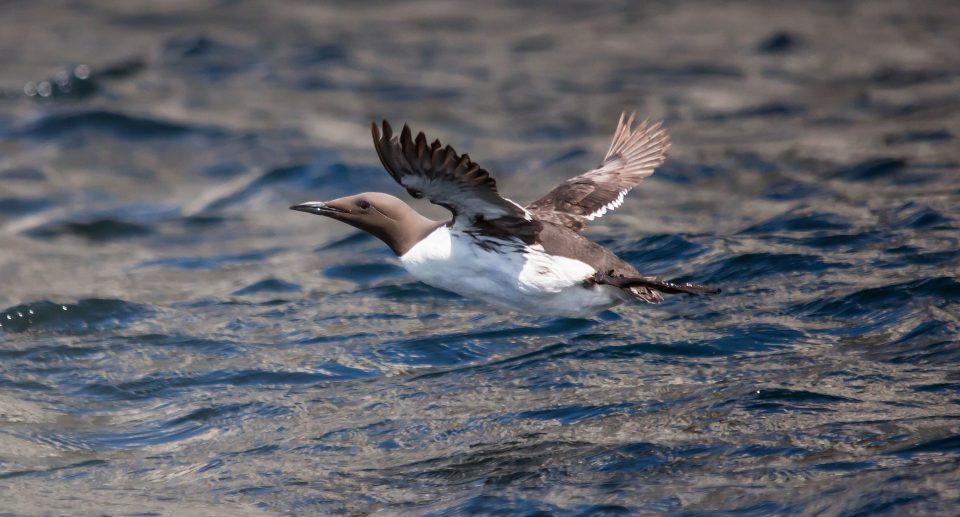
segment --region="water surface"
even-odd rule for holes
[[[960,11],[952,2],[824,2],[798,6],[763,3],[562,3],[545,10],[527,2],[499,2],[486,8],[429,1],[395,5],[211,0],[186,3],[7,3],[0,40],[0,508],[14,514],[502,514],[816,514],[952,514],[960,492],[960,250],[960,55],[956,50]],[[503,312],[414,282],[382,243],[341,224],[286,210],[293,203],[375,189],[403,195],[377,162],[368,134],[369,120],[406,121],[465,152],[496,174],[502,191],[524,203],[597,163],[624,108],[664,121],[674,141],[668,163],[587,233],[646,273],[723,287],[717,298],[673,297],[660,306],[630,305],[584,320],[533,317]],[[417,201],[416,207],[438,218],[444,211]]]

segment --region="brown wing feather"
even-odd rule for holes
[[[588,221],[601,216],[620,205],[626,193],[651,174],[666,158],[670,143],[666,130],[658,123],[650,125],[646,120],[634,127],[634,114],[627,117],[622,114],[610,146],[603,161],[599,167],[568,180],[555,188],[543,197],[527,206],[538,218],[561,224],[575,231],[581,231]]]
[[[399,136],[395,135],[389,123],[384,120],[382,136],[376,123],[372,123],[372,136],[377,153],[387,172],[415,198],[427,197],[432,203],[445,207],[454,214],[454,225],[460,225],[468,230],[501,238],[516,237],[529,244],[535,242],[541,226],[526,209],[499,195],[495,181],[488,172],[472,161],[468,154],[459,155],[450,145],[444,146],[437,140],[428,145],[426,136],[421,131],[414,138],[409,127],[405,124]]]

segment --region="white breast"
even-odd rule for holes
[[[595,270],[586,263],[573,259],[545,254],[540,246],[525,246],[514,241],[489,240],[486,247],[476,245],[476,238],[443,225],[421,241],[400,258],[402,264],[413,276],[427,284],[454,292],[469,298],[476,298],[504,308],[541,314],[572,316],[588,316],[624,301],[618,291],[607,286],[584,286],[584,281],[594,274]]]

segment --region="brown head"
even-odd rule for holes
[[[325,216],[336,219],[368,232],[385,242],[397,256],[403,255],[418,242],[444,223],[440,221],[434,221],[421,215],[400,199],[384,193],[369,192],[341,198],[326,202],[308,202],[292,206],[289,209]]]

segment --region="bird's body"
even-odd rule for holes
[[[444,225],[439,227],[399,258],[404,268],[419,280],[427,284],[459,294],[465,297],[478,299],[499,307],[528,313],[577,317],[588,316],[627,300],[619,289],[587,282],[597,271],[590,265],[574,258],[551,254],[545,251],[542,244],[530,245],[509,240],[490,239],[487,246],[477,246],[473,236]]]
[[[433,221],[422,216],[398,198],[382,193],[365,193],[325,202],[304,203],[290,208],[334,218],[370,232],[391,247],[406,270],[422,282],[507,309],[537,314],[584,317],[632,299],[655,303],[662,301],[661,292],[700,294],[720,291],[693,284],[674,284],[643,275],[606,248],[580,235],[587,222],[621,205],[627,192],[650,174],[665,159],[669,141],[659,125],[634,127],[632,117],[620,120],[609,151],[599,167],[564,182],[543,197],[525,207],[499,195],[494,179],[468,157],[437,141],[428,145],[422,132],[414,139],[406,126],[398,137],[384,121],[382,138],[378,126],[373,127],[374,144],[385,169],[415,198],[426,197],[454,213],[451,221]]]

